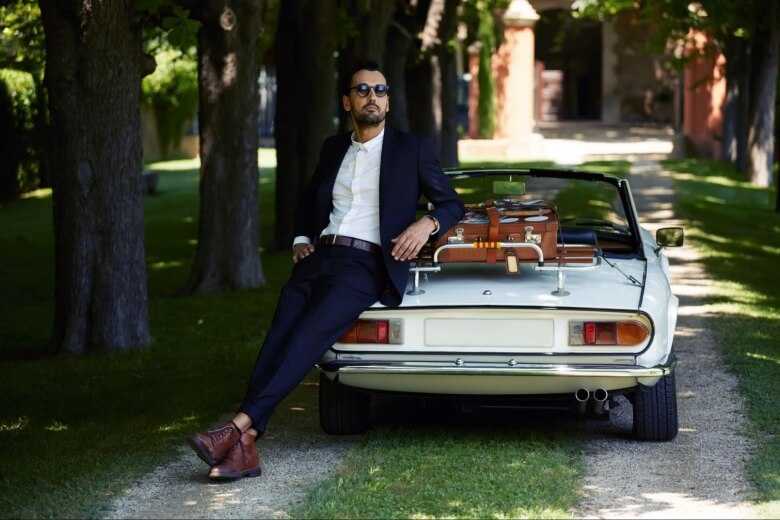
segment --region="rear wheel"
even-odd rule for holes
[[[633,395],[633,434],[638,440],[651,441],[669,441],[675,438],[678,432],[678,421],[675,376],[671,373],[661,378],[654,386],[650,387],[639,385]]]
[[[319,413],[321,427],[326,433],[336,435],[343,435],[363,433],[368,429],[370,416],[370,395],[354,388],[331,381],[324,373],[320,373],[319,382]]]

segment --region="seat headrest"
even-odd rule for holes
[[[597,246],[597,238],[596,234],[592,229],[576,227],[561,227],[559,230],[559,242],[565,244],[582,244],[594,246]]]

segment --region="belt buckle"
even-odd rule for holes
[[[337,236],[335,233],[333,236],[332,234],[332,238],[331,245],[335,245]]]

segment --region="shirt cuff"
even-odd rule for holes
[[[293,247],[299,244],[311,244],[311,239],[307,236],[296,236],[294,239],[293,243]]]

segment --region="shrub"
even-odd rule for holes
[[[196,113],[198,105],[198,91],[197,68],[194,50],[184,51],[169,48],[158,52],[155,56],[157,64],[155,72],[144,78],[142,84],[143,102],[153,109],[158,130],[162,155],[167,157],[173,146],[177,145],[184,134],[187,125]]]
[[[35,188],[38,183],[39,164],[37,150],[35,146],[37,94],[35,83],[30,73],[12,69],[0,69],[0,199],[8,199],[17,196],[20,192]]]

